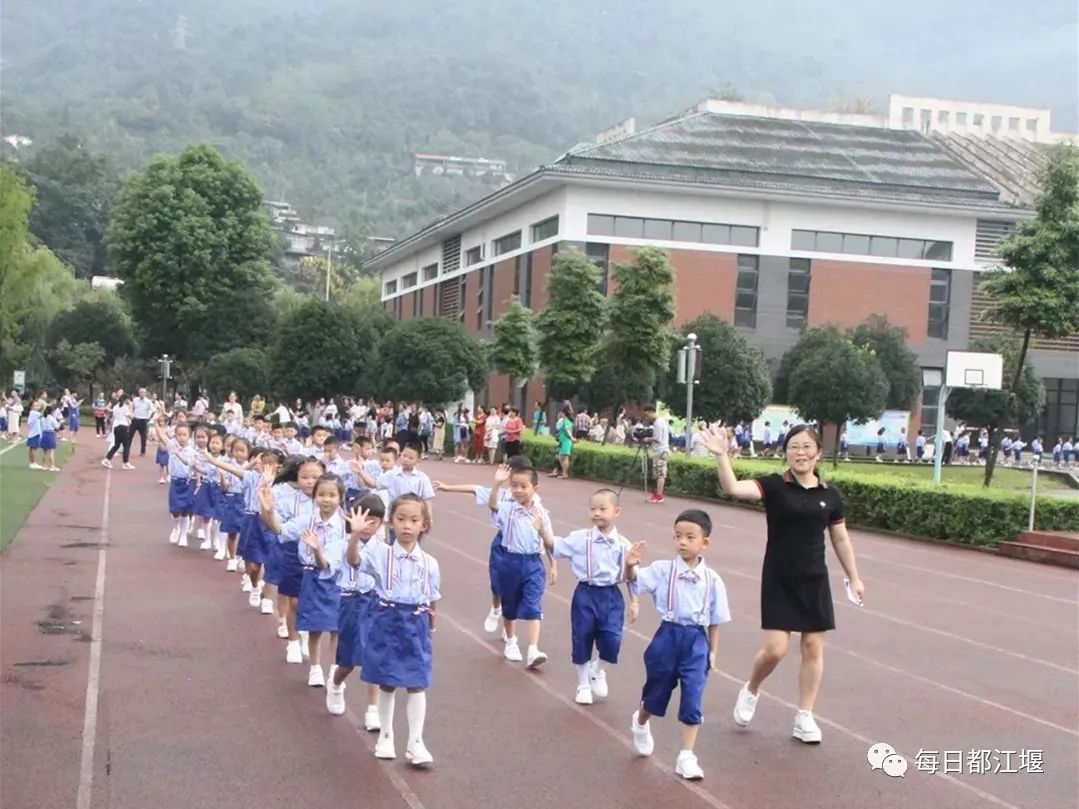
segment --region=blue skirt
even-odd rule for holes
[[[76,432],[79,430],[80,420],[79,412],[76,410],[69,415],[68,424],[69,430],[72,432]]]
[[[38,434],[40,435],[30,436],[27,439],[27,445],[29,449],[33,449],[35,450],[41,448],[42,444],[42,435]]]
[[[192,512],[193,500],[194,500],[190,478],[174,478],[170,479],[169,490],[169,511],[173,514],[183,514]]]
[[[215,517],[216,502],[221,492],[219,486],[204,479],[194,494],[194,498],[192,510],[197,516],[211,519]]]
[[[335,662],[338,666],[363,667],[364,651],[369,633],[372,609],[377,607],[377,599],[372,590],[367,593],[341,592],[338,613],[338,642]]]
[[[254,513],[244,513],[237,546],[237,554],[246,560],[260,565],[264,561],[263,546],[261,532],[262,525],[259,515]]]
[[[166,449],[160,447],[156,450],[155,461],[156,465],[161,466],[168,466],[169,454]]]
[[[57,446],[57,437],[56,432],[49,430],[51,431],[46,431],[41,434],[40,447],[43,450],[55,450]]]
[[[278,547],[280,567],[280,580],[277,584],[280,594],[291,597],[296,597],[300,595],[304,569],[298,554],[298,542],[279,542]]]
[[[432,681],[432,651],[429,616],[416,605],[376,602],[371,609],[371,617],[366,646],[363,651],[364,659],[361,679],[365,682],[389,687],[418,688],[429,689]]]
[[[308,566],[303,569],[297,612],[296,625],[298,630],[322,632],[338,632],[338,615],[340,600],[340,591],[334,579],[322,578],[314,567]]]
[[[259,532],[261,536],[261,544],[264,568],[263,573],[263,578],[268,584],[279,585],[282,577],[282,570],[281,563],[282,555],[281,546],[278,540],[278,536],[267,529],[260,519],[259,524]],[[251,544],[255,545],[255,541],[253,536]],[[251,558],[245,555],[245,559]]]
[[[228,494],[224,492],[218,501],[215,515],[220,524],[220,531],[229,534],[237,534],[242,530],[244,518],[244,504],[242,495],[238,493]]]

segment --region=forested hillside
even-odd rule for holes
[[[375,231],[395,236],[485,192],[480,182],[413,176],[411,155],[417,149],[507,159],[519,174],[630,114],[645,122],[664,117],[722,88],[736,88],[746,99],[823,106],[835,99],[869,98],[883,111],[889,91],[978,98],[1053,106],[1056,129],[1076,129],[1076,8],[1071,0],[1041,1],[1018,14],[1014,2],[990,0],[977,4],[923,0],[888,6],[836,0],[809,3],[769,0],[743,4],[681,0],[544,0],[443,0],[435,4],[362,0],[7,0],[3,5],[3,134],[22,133],[42,144],[67,131],[124,165],[139,165],[151,155],[202,138],[251,165],[269,196],[287,198],[311,221],[369,221]]]

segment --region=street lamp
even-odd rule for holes
[[[677,381],[687,385],[686,396],[686,427],[685,434],[687,455],[691,449],[694,386],[700,374],[700,359],[701,348],[696,344],[697,336],[694,332],[687,335],[687,343],[679,352],[678,358]]]
[[[167,380],[171,378],[170,370],[172,361],[167,354],[163,354],[159,360],[159,364],[161,372],[162,384],[162,401],[167,402]]]

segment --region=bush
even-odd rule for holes
[[[876,475],[870,480],[851,472],[825,472],[824,477],[842,492],[848,522],[856,526],[933,539],[943,539],[965,544],[994,547],[998,540],[1011,540],[1027,529],[1029,498],[1020,493],[992,490],[943,488],[904,479],[889,481],[885,475]],[[573,447],[571,471],[575,476],[626,485],[641,485],[643,478],[639,459],[635,464],[633,449],[579,442]],[[666,489],[667,493],[712,499],[730,500],[720,492],[713,459],[670,455]],[[1079,501],[1044,497],[1038,499],[1037,526],[1040,530],[1072,530],[1079,522]],[[550,436],[540,437],[529,431],[525,436],[522,449],[538,469],[554,468],[556,460],[556,444]],[[732,464],[738,479],[760,476],[760,466],[751,468],[736,461]]]

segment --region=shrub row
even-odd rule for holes
[[[943,487],[904,480],[888,481],[887,476],[859,477],[856,472],[825,470],[824,477],[842,492],[848,522],[859,527],[889,531],[917,537],[948,540],[965,544],[994,547],[998,540],[1013,539],[1028,527],[1029,498],[1020,493],[970,487]],[[570,470],[574,476],[633,486],[643,485],[642,464],[632,449],[579,442],[574,445]],[[670,455],[666,492],[694,497],[729,500],[720,492],[713,459]],[[1038,497],[1037,524],[1039,530],[1074,530],[1079,523],[1079,499]],[[554,439],[527,433],[522,447],[539,469],[553,468],[557,459]],[[734,461],[735,475],[741,479],[759,476],[760,470]]]

